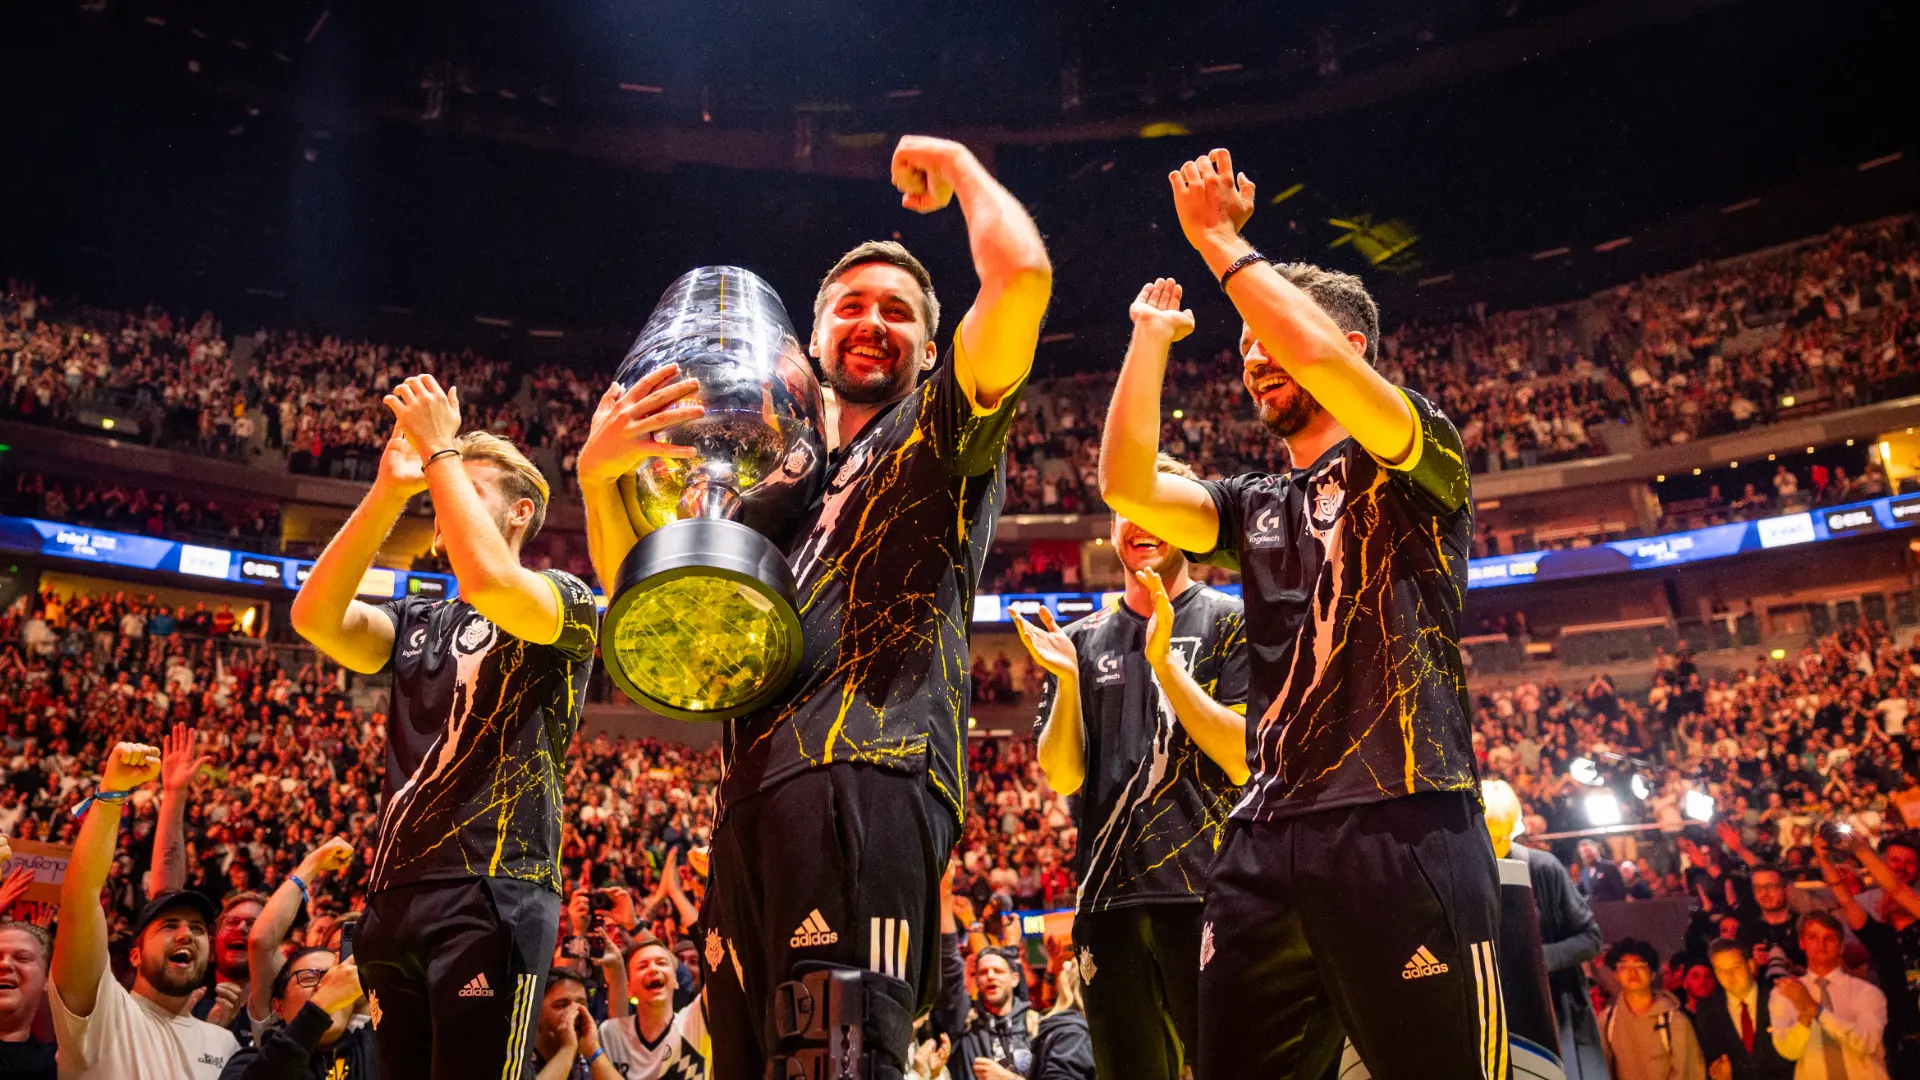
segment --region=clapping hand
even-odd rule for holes
[[[1134,324],[1136,335],[1151,335],[1170,344],[1183,339],[1192,333],[1196,325],[1192,310],[1180,308],[1184,289],[1172,278],[1159,278],[1144,286],[1129,308],[1129,315]]]
[[[1078,679],[1077,650],[1072,640],[1060,629],[1050,609],[1043,604],[1038,611],[1040,625],[1031,624],[1017,611],[1013,613],[1016,632],[1036,663],[1048,672],[1064,682]]]
[[[1152,668],[1158,670],[1168,661],[1174,615],[1170,600],[1162,580],[1156,571],[1148,568],[1136,571],[1136,576],[1148,590],[1153,604],[1153,613],[1148,622],[1143,650],[1144,657]]]
[[[431,374],[422,374],[403,380],[383,400],[394,414],[400,429],[413,449],[425,459],[442,450],[453,448],[461,423],[461,415],[456,388],[443,389]]]

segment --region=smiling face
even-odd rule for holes
[[[932,366],[935,356],[918,282],[905,268],[885,263],[866,263],[850,268],[826,288],[816,319],[809,352],[819,360],[827,382],[842,401],[859,404],[883,404],[904,396],[915,385],[919,372]]]
[[[1243,361],[1243,382],[1254,402],[1261,422],[1276,436],[1285,439],[1299,433],[1322,412],[1321,404],[1293,380],[1289,374],[1268,354],[1265,348],[1254,336],[1250,326],[1243,324],[1239,348]]]
[[[202,983],[211,954],[211,942],[205,920],[198,912],[183,908],[165,912],[145,928],[132,953],[133,965],[140,976],[157,991],[168,996],[186,996]]]
[[[1186,561],[1183,553],[1177,548],[1119,515],[1115,515],[1110,535],[1110,540],[1124,567],[1130,574],[1145,569],[1154,570],[1164,581],[1177,574]]]
[[[229,980],[242,981],[248,978],[247,940],[252,926],[263,909],[261,904],[251,901],[242,901],[233,904],[221,915],[214,935],[213,958],[217,970]]]
[[[28,931],[17,929],[0,930],[0,1028],[15,1028],[30,1021],[37,1009],[47,985],[49,958],[39,940]]]
[[[671,1006],[672,998],[677,985],[677,959],[665,946],[656,943],[641,946],[628,960],[628,978],[631,995],[643,1006]]]

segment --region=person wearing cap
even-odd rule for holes
[[[146,904],[133,925],[131,955],[135,976],[131,992],[114,979],[109,960],[108,926],[99,898],[113,860],[124,803],[133,790],[159,777],[162,756],[153,746],[121,741],[107,755],[98,790],[75,811],[84,816],[61,888],[59,927],[52,958],[49,994],[62,1076],[70,1080],[216,1080],[239,1046],[232,1032],[191,1016],[194,993],[202,984],[212,955],[209,928],[218,913],[206,896],[186,891],[163,893]]]

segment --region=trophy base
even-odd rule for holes
[[[642,537],[622,562],[601,629],[602,655],[611,678],[630,699],[663,716],[686,721],[719,721],[739,716],[771,701],[785,686],[799,665],[804,644],[795,601],[796,583],[781,551],[756,530],[731,521],[699,517],[671,523]]]

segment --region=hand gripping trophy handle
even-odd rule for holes
[[[640,541],[622,564],[603,630],[603,655],[614,681],[634,700],[664,715],[691,720],[727,719],[769,702],[793,675],[802,646],[791,571],[778,544],[819,493],[826,472],[821,391],[776,293],[764,280],[739,267],[693,269],[668,288],[623,362],[615,380],[625,387],[670,362],[698,384],[704,417],[661,434],[662,440],[695,449],[692,458],[651,458],[620,487]]]

